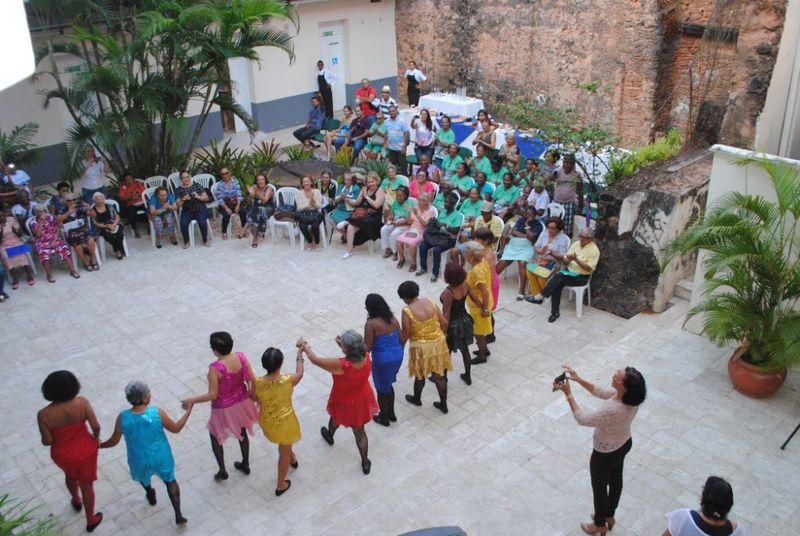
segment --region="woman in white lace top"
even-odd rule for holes
[[[630,427],[640,405],[646,397],[646,384],[642,374],[633,367],[617,370],[612,379],[611,388],[597,386],[580,377],[570,366],[564,366],[567,378],[576,382],[595,396],[604,400],[596,411],[582,410],[575,401],[568,381],[554,383],[553,387],[560,390],[564,393],[576,420],[581,425],[594,427],[593,450],[590,460],[590,471],[593,494],[594,516],[592,523],[582,523],[581,528],[588,535],[604,535],[612,528],[615,522],[614,515],[622,492],[624,458],[632,446]]]

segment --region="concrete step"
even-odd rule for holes
[[[692,296],[694,285],[693,281],[689,279],[683,279],[676,284],[674,291],[674,297],[685,300],[690,301]]]

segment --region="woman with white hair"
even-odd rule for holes
[[[125,397],[132,407],[120,413],[116,420],[114,432],[110,438],[99,445],[100,448],[110,448],[116,446],[124,435],[126,445],[128,462],[132,478],[140,483],[145,490],[148,503],[154,506],[157,502],[155,489],[151,485],[151,477],[156,474],[166,485],[168,494],[174,510],[176,524],[181,525],[187,522],[180,509],[180,490],[174,475],[174,459],[164,429],[176,434],[182,430],[191,414],[192,406],[188,405],[184,414],[177,422],[173,421],[164,409],[150,405],[151,395],[149,387],[141,381],[132,381],[125,387]]]
[[[368,475],[372,466],[368,456],[368,440],[364,426],[378,413],[378,406],[375,395],[369,381],[372,365],[370,355],[366,350],[363,337],[353,330],[348,330],[335,339],[345,356],[340,358],[320,358],[303,338],[298,340],[297,346],[309,359],[313,364],[333,374],[333,383],[327,406],[330,417],[328,426],[321,428],[320,432],[324,440],[330,445],[334,445],[334,435],[339,426],[343,426],[352,428],[361,459],[362,472]]]
[[[106,204],[106,196],[101,192],[97,192],[93,194],[94,207],[89,210],[89,215],[92,217],[94,226],[98,229],[101,235],[112,247],[118,259],[121,260],[125,255],[123,242],[124,238],[123,227],[120,223],[120,215],[113,206]]]
[[[79,198],[76,194],[68,193],[65,197],[66,211],[56,217],[57,221],[66,227],[66,243],[74,248],[78,258],[88,272],[99,270],[99,265],[96,258],[96,251],[94,238],[90,235],[89,216],[89,205],[82,201],[78,203]]]

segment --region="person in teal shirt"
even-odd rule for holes
[[[473,169],[483,171],[488,177],[492,172],[492,168],[490,159],[485,155],[485,149],[483,145],[477,145],[475,149],[476,153],[476,156],[468,162]]]
[[[480,210],[483,200],[481,199],[479,191],[477,187],[474,187],[469,190],[469,195],[467,198],[463,199],[459,207],[459,211],[467,218],[467,221],[472,221],[480,215]]]
[[[443,173],[443,181],[450,181],[455,174],[460,163],[464,162],[463,158],[459,155],[459,146],[454,143],[449,146],[447,155],[443,157],[441,164],[439,167]]]
[[[469,190],[475,186],[475,181],[468,174],[468,166],[463,162],[458,165],[456,173],[452,178],[453,189],[458,192],[462,198],[469,196]]]
[[[398,261],[397,248],[397,237],[408,229],[410,215],[417,204],[416,199],[410,197],[409,187],[403,185],[397,186],[395,199],[390,203],[385,203],[384,216],[384,224],[381,228],[380,232],[382,249],[384,249],[384,259],[394,255],[394,261]]]
[[[495,159],[490,162],[491,168],[491,172],[487,174],[487,180],[492,183],[498,185],[502,183],[504,175],[510,172],[502,165],[502,161],[498,159]]]
[[[481,171],[477,171],[475,174],[475,187],[479,189],[481,200],[492,201],[492,194],[494,193],[495,187],[492,183],[488,182],[486,174]]]
[[[440,224],[440,228],[442,232],[441,238],[449,237],[443,242],[432,243],[426,238],[421,242],[419,248],[420,268],[415,275],[420,276],[427,273],[427,259],[429,250],[433,250],[433,266],[431,282],[437,282],[440,271],[441,259],[442,253],[453,247],[456,243],[460,227],[465,217],[455,209],[457,198],[455,194],[451,192],[444,197],[444,210],[440,211],[437,220]]]
[[[436,152],[434,162],[438,165],[446,157],[449,152],[449,146],[455,143],[455,133],[451,127],[451,119],[447,116],[443,116],[439,121],[440,127],[435,134],[435,140]]]
[[[377,112],[375,121],[370,127],[368,131],[367,143],[362,151],[368,159],[378,159],[381,155],[387,142],[387,128],[385,124],[385,117],[382,112]]]
[[[385,206],[390,207],[396,196],[396,191],[399,186],[407,185],[408,179],[402,176],[397,174],[397,168],[393,165],[389,165],[387,168],[386,175],[381,182],[379,188],[385,191],[386,197]]]
[[[520,196],[520,192],[518,188],[513,185],[513,178],[510,172],[505,174],[501,185],[497,186],[492,197],[495,204],[495,213],[505,220],[513,214],[514,204]]]

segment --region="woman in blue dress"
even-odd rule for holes
[[[376,423],[386,426],[397,420],[394,410],[394,404],[395,394],[392,386],[396,379],[396,375],[402,365],[404,349],[400,341],[400,332],[401,326],[383,297],[377,294],[368,294],[365,301],[368,317],[364,330],[364,341],[366,350],[372,354],[372,374],[374,386],[377,392],[377,397],[380,413],[372,418]]]
[[[351,172],[346,172],[343,176],[343,181],[338,190],[337,195],[332,202],[334,208],[330,215],[330,218],[335,230],[335,226],[351,217],[355,207],[355,202],[359,195],[361,187],[358,183],[356,176]],[[342,232],[342,242],[345,243],[345,236]]]
[[[126,445],[128,462],[132,478],[142,484],[146,492],[146,499],[152,506],[157,503],[155,488],[151,488],[151,476],[156,475],[165,483],[175,514],[176,524],[181,525],[187,522],[180,509],[180,490],[174,475],[174,459],[164,429],[174,433],[180,432],[186,424],[192,409],[191,404],[178,422],[173,421],[163,409],[149,405],[151,398],[149,387],[141,381],[133,381],[125,387],[126,398],[133,407],[120,413],[116,421],[114,432],[110,438],[98,446],[102,448],[110,448],[116,446],[124,435]]]

